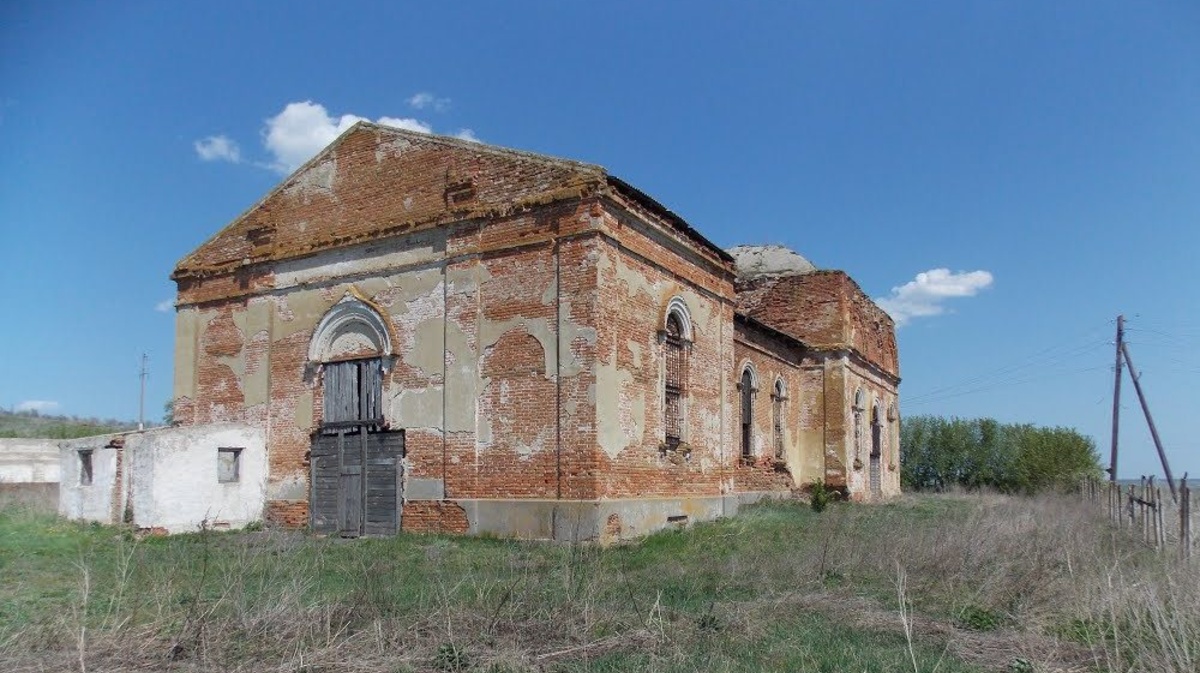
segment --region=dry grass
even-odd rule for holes
[[[1196,570],[1150,553],[1108,529],[1095,513],[1072,498],[976,496],[908,497],[883,507],[836,506],[819,515],[796,503],[765,504],[732,519],[613,548],[422,536],[347,542],[284,532],[219,533],[139,540],[125,530],[69,524],[16,507],[0,510],[0,653],[9,670],[354,671],[747,671],[768,670],[1065,671],[1200,671],[1200,584]]]

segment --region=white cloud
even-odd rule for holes
[[[27,400],[19,403],[15,406],[15,411],[22,412],[35,411],[39,413],[44,413],[55,410],[59,407],[58,401],[34,400]]]
[[[240,147],[235,141],[224,135],[215,135],[194,142],[194,148],[201,159],[205,161],[226,161],[232,163],[241,163]]]
[[[264,143],[274,159],[269,165],[279,172],[286,173],[294,170],[323,149],[341,134],[359,121],[368,121],[363,117],[347,113],[336,118],[331,116],[323,105],[309,101],[290,103],[277,115],[267,120],[263,131]],[[432,133],[432,126],[417,119],[388,117],[378,118],[377,123],[402,129],[423,133]]]
[[[174,308],[174,299],[169,298],[159,302],[154,306],[155,310],[159,312],[171,312]]]
[[[386,116],[378,119],[377,123],[383,125],[416,132],[425,133],[432,133],[433,129],[431,125],[416,119],[410,118],[395,118]]]
[[[430,92],[420,92],[415,94],[408,100],[408,104],[415,109],[421,110],[428,109],[432,109],[436,111],[444,111],[449,107],[451,100],[447,98],[438,97],[434,94]]]
[[[468,128],[464,128],[455,133],[453,137],[463,140],[477,143],[482,142],[475,134],[473,130]]]
[[[355,114],[331,115],[323,105],[309,100],[289,103],[276,115],[266,120],[261,133],[263,144],[269,155],[269,160],[254,164],[283,173],[290,173],[322,150],[355,123],[369,119]],[[225,135],[214,135],[194,142],[194,148],[202,160],[242,163],[241,149],[235,141]],[[431,124],[417,118],[381,116],[376,123],[414,132],[430,134],[435,132]],[[419,93],[409,99],[409,104],[418,109],[431,108],[439,111],[449,104],[449,99],[437,97],[429,93]],[[473,142],[481,142],[472,129],[463,128],[453,135],[458,138]]]
[[[937,268],[916,274],[915,279],[901,286],[893,287],[890,296],[876,299],[877,303],[892,316],[898,326],[905,324],[913,318],[934,316],[944,313],[943,302],[951,298],[970,297],[991,286],[994,277],[987,271],[953,272],[945,268]]]
[[[348,114],[335,120],[329,115],[324,106],[309,101],[289,103],[278,115],[267,120],[263,133],[265,147],[275,156],[271,166],[280,172],[291,172],[321,150],[344,131],[364,118]]]

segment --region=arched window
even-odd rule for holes
[[[664,439],[669,449],[674,450],[683,440],[684,414],[684,397],[686,390],[686,347],[684,335],[684,325],[679,313],[673,311],[668,314],[664,334],[665,375],[663,396],[664,402]]]
[[[743,368],[739,386],[740,390],[741,445],[741,455],[744,461],[753,458],[753,399],[756,378],[751,367],[747,365]]]
[[[871,456],[877,456],[881,453],[882,445],[882,434],[883,420],[881,410],[877,399],[872,408],[871,416],[872,438],[872,445]]]
[[[392,342],[385,320],[371,305],[350,292],[327,312],[316,328],[309,346],[309,364],[322,370],[322,430],[333,433],[340,429],[363,427],[376,430],[383,424],[382,399],[382,385],[385,362],[390,360]]]
[[[865,392],[859,387],[855,392],[852,406],[854,429],[854,440],[855,462],[856,470],[861,466],[861,452],[863,441],[863,414],[865,410]]]
[[[870,489],[873,497],[880,497],[882,493],[882,448],[883,439],[882,435],[883,421],[878,399],[873,402],[871,417],[871,450],[869,458],[870,462],[869,469]]]
[[[776,459],[782,459],[784,455],[784,438],[783,434],[784,420],[784,401],[786,398],[784,384],[782,379],[777,379],[774,388],[772,396],[773,416],[773,429],[774,451]]]

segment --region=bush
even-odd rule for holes
[[[828,505],[834,498],[834,492],[829,489],[823,481],[818,479],[813,482],[810,492],[810,505],[813,511],[820,513],[824,511]]]

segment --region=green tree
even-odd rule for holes
[[[901,428],[901,475],[903,487],[908,490],[940,490],[956,485],[971,489],[986,487],[1008,492],[1031,492],[1051,488],[1071,487],[1083,476],[1100,476],[1099,458],[1092,440],[1069,428],[1041,428],[1027,424],[1002,424],[993,419],[968,419],[916,416],[904,419]]]

